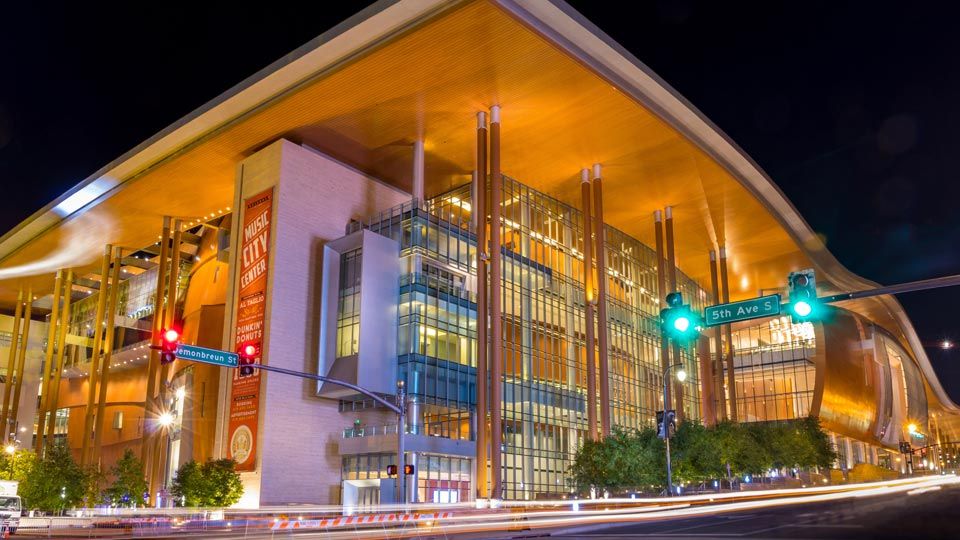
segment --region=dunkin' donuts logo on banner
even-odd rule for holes
[[[239,288],[235,331],[236,335],[235,349],[239,350],[243,345],[254,344],[261,352],[265,319],[266,292],[273,188],[245,200],[241,233],[239,269]],[[238,370],[234,370],[231,391],[228,450],[230,458],[236,460],[238,471],[254,471],[256,464],[256,444],[259,413],[260,371],[256,370],[253,375],[241,378]],[[256,362],[262,362],[262,358],[257,358]]]

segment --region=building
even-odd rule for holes
[[[749,321],[707,334],[695,348],[671,350],[662,343],[657,318],[664,293],[678,289],[694,308],[784,290],[789,271],[814,267],[822,295],[874,286],[841,266],[763,171],[690,104],[622,48],[561,1],[407,0],[377,3],[256,74],[100,170],[0,238],[0,304],[7,362],[4,416],[17,445],[39,447],[63,439],[85,463],[108,465],[129,447],[149,464],[153,495],[159,495],[181,462],[231,456],[239,462],[246,489],[242,504],[373,502],[389,496],[387,466],[397,462],[397,418],[388,408],[343,387],[259,371],[249,378],[226,368],[180,360],[163,366],[150,345],[161,328],[179,327],[185,343],[230,351],[251,343],[264,364],[346,380],[392,401],[401,379],[410,402],[404,445],[416,472],[407,499],[443,502],[493,496],[524,500],[566,493],[564,472],[578,443],[613,427],[650,425],[659,406],[668,353],[694,376],[670,387],[671,401],[684,419],[760,421],[817,415],[836,440],[844,470],[862,463],[901,469],[899,442],[946,444],[957,440],[957,407],[944,392],[902,307],[890,296],[841,304],[828,323],[793,324],[786,317]]]

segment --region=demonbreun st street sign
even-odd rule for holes
[[[707,327],[752,319],[779,315],[781,311],[780,295],[775,294],[743,301],[705,307],[704,322]]]
[[[192,345],[182,344],[178,344],[175,354],[177,358],[220,366],[234,368],[239,366],[239,355],[235,353]]]

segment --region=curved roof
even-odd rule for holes
[[[730,256],[733,299],[755,296],[759,290],[782,288],[787,272],[812,265],[835,291],[871,288],[874,284],[849,272],[837,261],[769,177],[720,130],[648,68],[562,1],[404,0],[377,3],[252,76],[110,164],[0,238],[0,305],[12,306],[17,282],[29,282],[39,291],[52,289],[51,273],[64,265],[89,270],[107,242],[136,248],[155,242],[162,214],[201,217],[223,211],[232,203],[236,165],[246,156],[281,136],[308,144],[399,187],[409,189],[413,139],[425,138],[427,191],[438,192],[467,181],[473,168],[475,112],[499,103],[503,108],[503,164],[509,175],[575,204],[579,199],[579,170],[596,162],[604,165],[605,217],[612,225],[652,245],[654,209],[674,205],[678,263],[687,275],[708,283],[708,251],[725,245]],[[895,298],[881,297],[846,304],[888,329],[911,350],[939,401],[947,408],[955,408],[940,385],[908,318]]]

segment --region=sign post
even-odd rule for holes
[[[775,294],[743,301],[705,307],[704,322],[706,326],[715,326],[729,323],[779,315],[781,311],[780,295]]]

